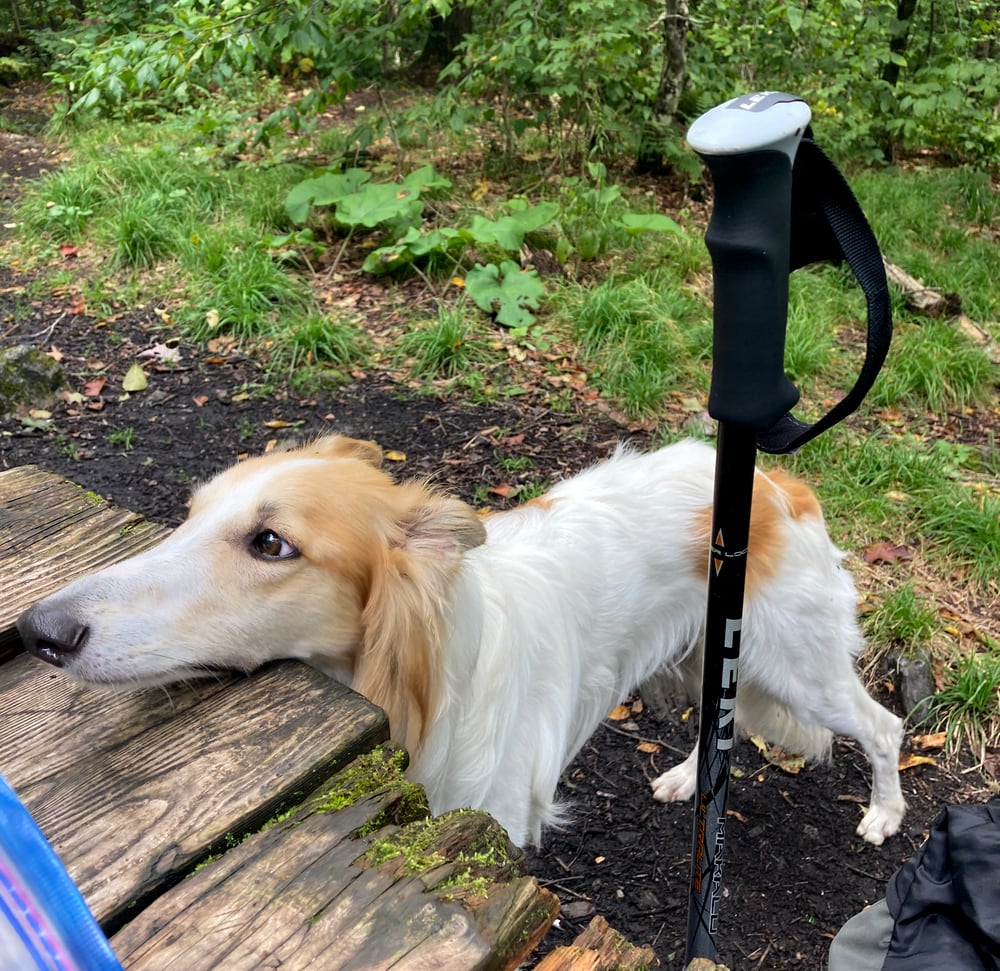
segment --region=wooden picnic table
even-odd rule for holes
[[[132,690],[84,686],[21,652],[14,624],[23,609],[76,577],[152,545],[167,531],[56,476],[30,466],[0,472],[0,769],[45,833],[129,971],[238,971],[242,969],[515,968],[530,955],[559,912],[558,900],[524,871],[524,858],[489,815],[471,810],[430,818],[422,789],[405,780],[406,753],[390,744],[385,713],[355,693],[297,661],[269,665],[255,673],[155,689]],[[652,953],[631,947],[599,920],[573,948],[560,948],[542,961],[538,969],[640,967],[652,964]]]

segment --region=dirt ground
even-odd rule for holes
[[[24,342],[46,351],[56,347],[72,393],[39,418],[23,412],[0,422],[0,468],[34,462],[157,521],[178,524],[192,483],[271,442],[334,430],[374,441],[406,457],[392,465],[398,476],[427,475],[470,502],[487,486],[492,502],[525,480],[554,480],[606,456],[620,438],[644,439],[591,408],[554,412],[528,397],[487,405],[420,397],[380,375],[362,375],[323,398],[300,398],[283,387],[259,389],[264,377],[257,363],[237,352],[172,343],[152,303],[103,322],[81,310],[70,293],[37,292],[10,267],[0,267],[0,348]],[[902,831],[880,848],[870,847],[853,834],[869,792],[870,768],[854,742],[837,740],[833,762],[791,775],[769,764],[749,741],[735,748],[719,945],[721,958],[733,969],[824,969],[830,938],[849,917],[883,895],[886,879],[913,852],[943,804],[987,798],[981,779],[941,760],[904,771],[902,784],[909,808]],[[530,871],[560,896],[563,913],[539,952],[570,941],[599,913],[634,943],[653,946],[664,968],[680,967],[684,951],[692,805],[661,806],[650,797],[649,780],[688,752],[698,718],[677,707],[660,720],[636,697],[627,718],[605,722],[563,776],[562,795],[573,807],[572,822],[564,831],[549,833],[542,849],[530,855]],[[15,197],[17,179],[51,163],[31,137],[0,135],[0,211]],[[127,396],[120,385],[136,359],[146,361],[147,389]],[[137,356],[166,342],[180,357],[172,366]],[[883,701],[894,707],[890,675],[875,679]],[[514,473],[502,458],[530,458],[532,468]]]

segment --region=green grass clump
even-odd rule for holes
[[[835,535],[857,547],[891,536],[893,540],[923,546],[928,554],[938,556],[953,571],[960,571],[964,580],[987,590],[997,586],[1000,575],[1000,498],[976,488],[963,472],[962,461],[972,462],[966,451],[947,443],[909,434],[851,434],[841,429],[813,440],[797,454],[781,460],[790,470],[819,485],[825,515]],[[984,461],[983,469],[992,469],[997,456],[991,452]]]
[[[704,306],[669,279],[651,275],[622,280],[610,278],[593,287],[569,285],[557,296],[557,316],[563,320],[580,347],[593,375],[593,380],[603,394],[619,400],[626,414],[645,417],[657,413],[667,392],[692,381],[703,386],[706,374],[704,363],[712,343]]]
[[[1000,645],[994,644],[988,651],[959,654],[949,672],[947,685],[934,696],[930,704],[929,720],[933,722],[937,730],[946,732],[949,750],[954,753],[964,740],[980,763],[984,762],[987,748],[994,747],[1000,742]]]
[[[916,593],[911,583],[906,583],[886,596],[883,601],[866,614],[864,620],[867,633],[874,640],[883,644],[894,644],[908,651],[927,645],[940,626],[937,613],[925,598]]]
[[[473,322],[463,305],[451,306],[439,304],[436,317],[418,323],[400,338],[397,349],[400,361],[416,377],[427,379],[443,378],[450,379],[465,375],[490,360],[489,343],[476,333]]]
[[[988,401],[992,395],[1000,373],[978,346],[974,346],[952,323],[940,320],[924,320],[920,324],[897,327],[889,357],[871,393],[870,401],[873,406],[914,407],[935,411],[959,408]]]

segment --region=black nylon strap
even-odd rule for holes
[[[887,355],[892,335],[891,304],[882,256],[876,239],[853,193],[838,169],[813,140],[811,130],[807,130],[797,152],[793,168],[790,266],[792,270],[819,261],[847,262],[866,297],[868,316],[866,357],[853,388],[823,418],[812,424],[805,424],[788,412],[773,427],[758,436],[758,448],[772,454],[789,454],[855,411],[870,389]]]

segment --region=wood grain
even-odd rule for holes
[[[14,624],[21,611],[80,576],[103,567],[158,543],[169,531],[166,527],[148,522],[135,513],[115,507],[64,478],[29,465],[0,471],[0,662],[21,650]]]
[[[193,688],[182,694],[181,708],[167,715],[163,699],[150,704],[154,693],[103,693],[114,713],[106,724],[99,689],[73,688],[52,693],[63,702],[38,710],[28,735],[23,724],[16,737],[4,732],[0,760],[6,775],[66,866],[100,923],[114,927],[131,905],[145,901],[236,835],[251,831],[281,808],[292,803],[351,759],[389,737],[385,714],[345,687],[296,662],[282,662],[202,695]]]
[[[515,851],[494,861],[481,849],[507,839],[496,823],[481,813],[457,813],[436,821],[415,819],[396,826],[394,813],[405,801],[404,790],[390,784],[334,811],[324,812],[313,797],[297,815],[250,838],[161,897],[115,936],[111,942],[128,971],[196,971],[280,968],[286,971],[322,966],[323,971],[438,968],[459,970],[517,968],[550,925],[559,907],[553,896],[523,874],[523,860]],[[395,857],[378,866],[366,857],[369,850],[382,840],[405,842],[410,829],[419,827],[420,857]]]

